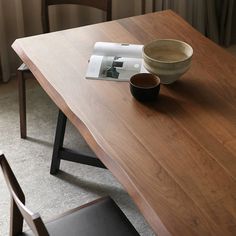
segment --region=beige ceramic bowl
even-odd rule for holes
[[[161,83],[165,84],[169,84],[175,81],[190,68],[193,51],[192,47],[186,43],[178,40],[170,39],[159,39],[146,44],[143,48],[143,52],[144,66],[149,72],[159,76],[161,80]]]

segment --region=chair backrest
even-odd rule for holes
[[[28,209],[26,208],[25,203],[25,197],[23,192],[18,182],[7,161],[4,155],[0,152],[0,164],[5,180],[10,192],[11,198],[11,205],[10,232],[10,236],[15,236],[21,233],[22,233],[23,226],[23,222],[24,218],[25,220],[35,235],[40,236],[49,236],[48,232],[39,214],[37,213],[33,213]]]
[[[81,5],[95,8],[103,11],[106,12],[106,20],[109,21],[112,19],[112,0],[41,0],[42,2],[41,15],[42,13],[42,22],[43,32],[46,33],[50,32],[49,15],[49,6],[56,5],[63,5],[68,4],[77,5]]]

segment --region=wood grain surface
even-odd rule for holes
[[[226,51],[197,32],[181,18],[171,11],[163,11],[89,26],[16,40],[12,46],[22,60],[27,64],[41,85],[51,98],[83,135],[88,143],[102,161],[124,186],[156,233],[160,235],[222,235],[236,235],[236,59]],[[86,80],[85,75],[89,59],[95,42],[102,41],[144,44],[158,38],[172,38],[185,41],[193,47],[194,53],[191,69],[175,83],[171,85],[161,87],[159,101],[142,105],[131,96],[128,82],[119,82]]]

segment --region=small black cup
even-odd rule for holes
[[[140,73],[133,75],[130,79],[130,89],[131,93],[137,100],[142,102],[153,101],[158,97],[160,89],[160,78],[152,74],[146,73]]]

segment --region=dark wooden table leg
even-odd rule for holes
[[[60,149],[62,149],[63,145],[64,138],[67,119],[67,118],[61,110],[59,110],[56,132],[55,136],[53,152],[51,165],[50,174],[57,174],[59,170],[60,164],[61,159],[59,155]]]

